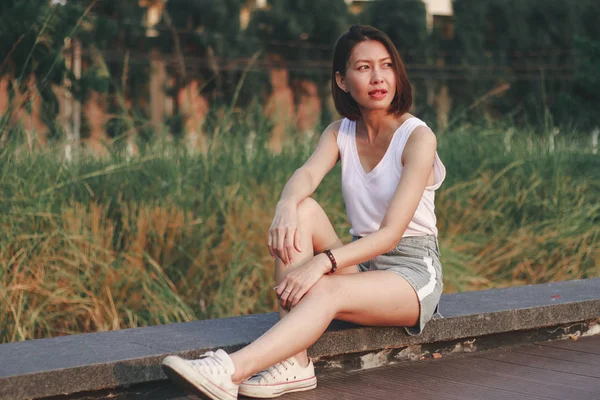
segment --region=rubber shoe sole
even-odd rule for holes
[[[275,384],[253,385],[249,384],[244,384],[240,385],[239,394],[249,397],[260,398],[275,398],[287,393],[306,391],[316,388],[317,384],[316,376],[312,376],[312,377],[292,382],[288,382]]]
[[[182,359],[176,356],[167,356],[162,363],[162,368],[164,372],[172,381],[198,396],[202,398],[207,397],[213,400],[232,400],[237,399],[237,396],[232,395],[196,371],[191,367]]]

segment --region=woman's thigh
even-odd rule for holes
[[[324,277],[329,279],[335,295],[333,299],[336,303],[337,314],[334,318],[362,325],[381,326],[414,326],[418,321],[420,310],[419,302],[416,292],[406,279],[390,271],[369,271],[358,274],[330,277]]]

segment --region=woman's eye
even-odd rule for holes
[[[383,65],[390,67],[392,66],[392,63],[386,63]]]
[[[359,68],[359,70],[368,68],[370,66],[366,65],[362,65],[360,66],[359,66],[358,70]]]

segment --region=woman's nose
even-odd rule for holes
[[[371,78],[371,82],[372,84],[376,84],[382,82],[383,78],[382,80],[381,74],[377,69],[373,69],[372,77]]]

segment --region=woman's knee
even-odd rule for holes
[[[339,299],[338,292],[339,294],[339,283],[337,278],[325,275],[306,293],[305,298],[311,298],[318,302],[320,307],[329,307],[332,312],[336,312]]]
[[[341,247],[342,243],[339,239],[335,230],[324,210],[319,203],[310,197],[308,197],[300,203],[298,207],[298,216],[301,226],[310,233],[313,241],[313,249],[315,253],[319,253],[328,248],[334,248]]]
[[[307,197],[302,201],[298,205],[297,211],[299,219],[303,221],[310,220],[310,218],[317,216],[319,214],[325,214],[318,202],[311,197]]]

